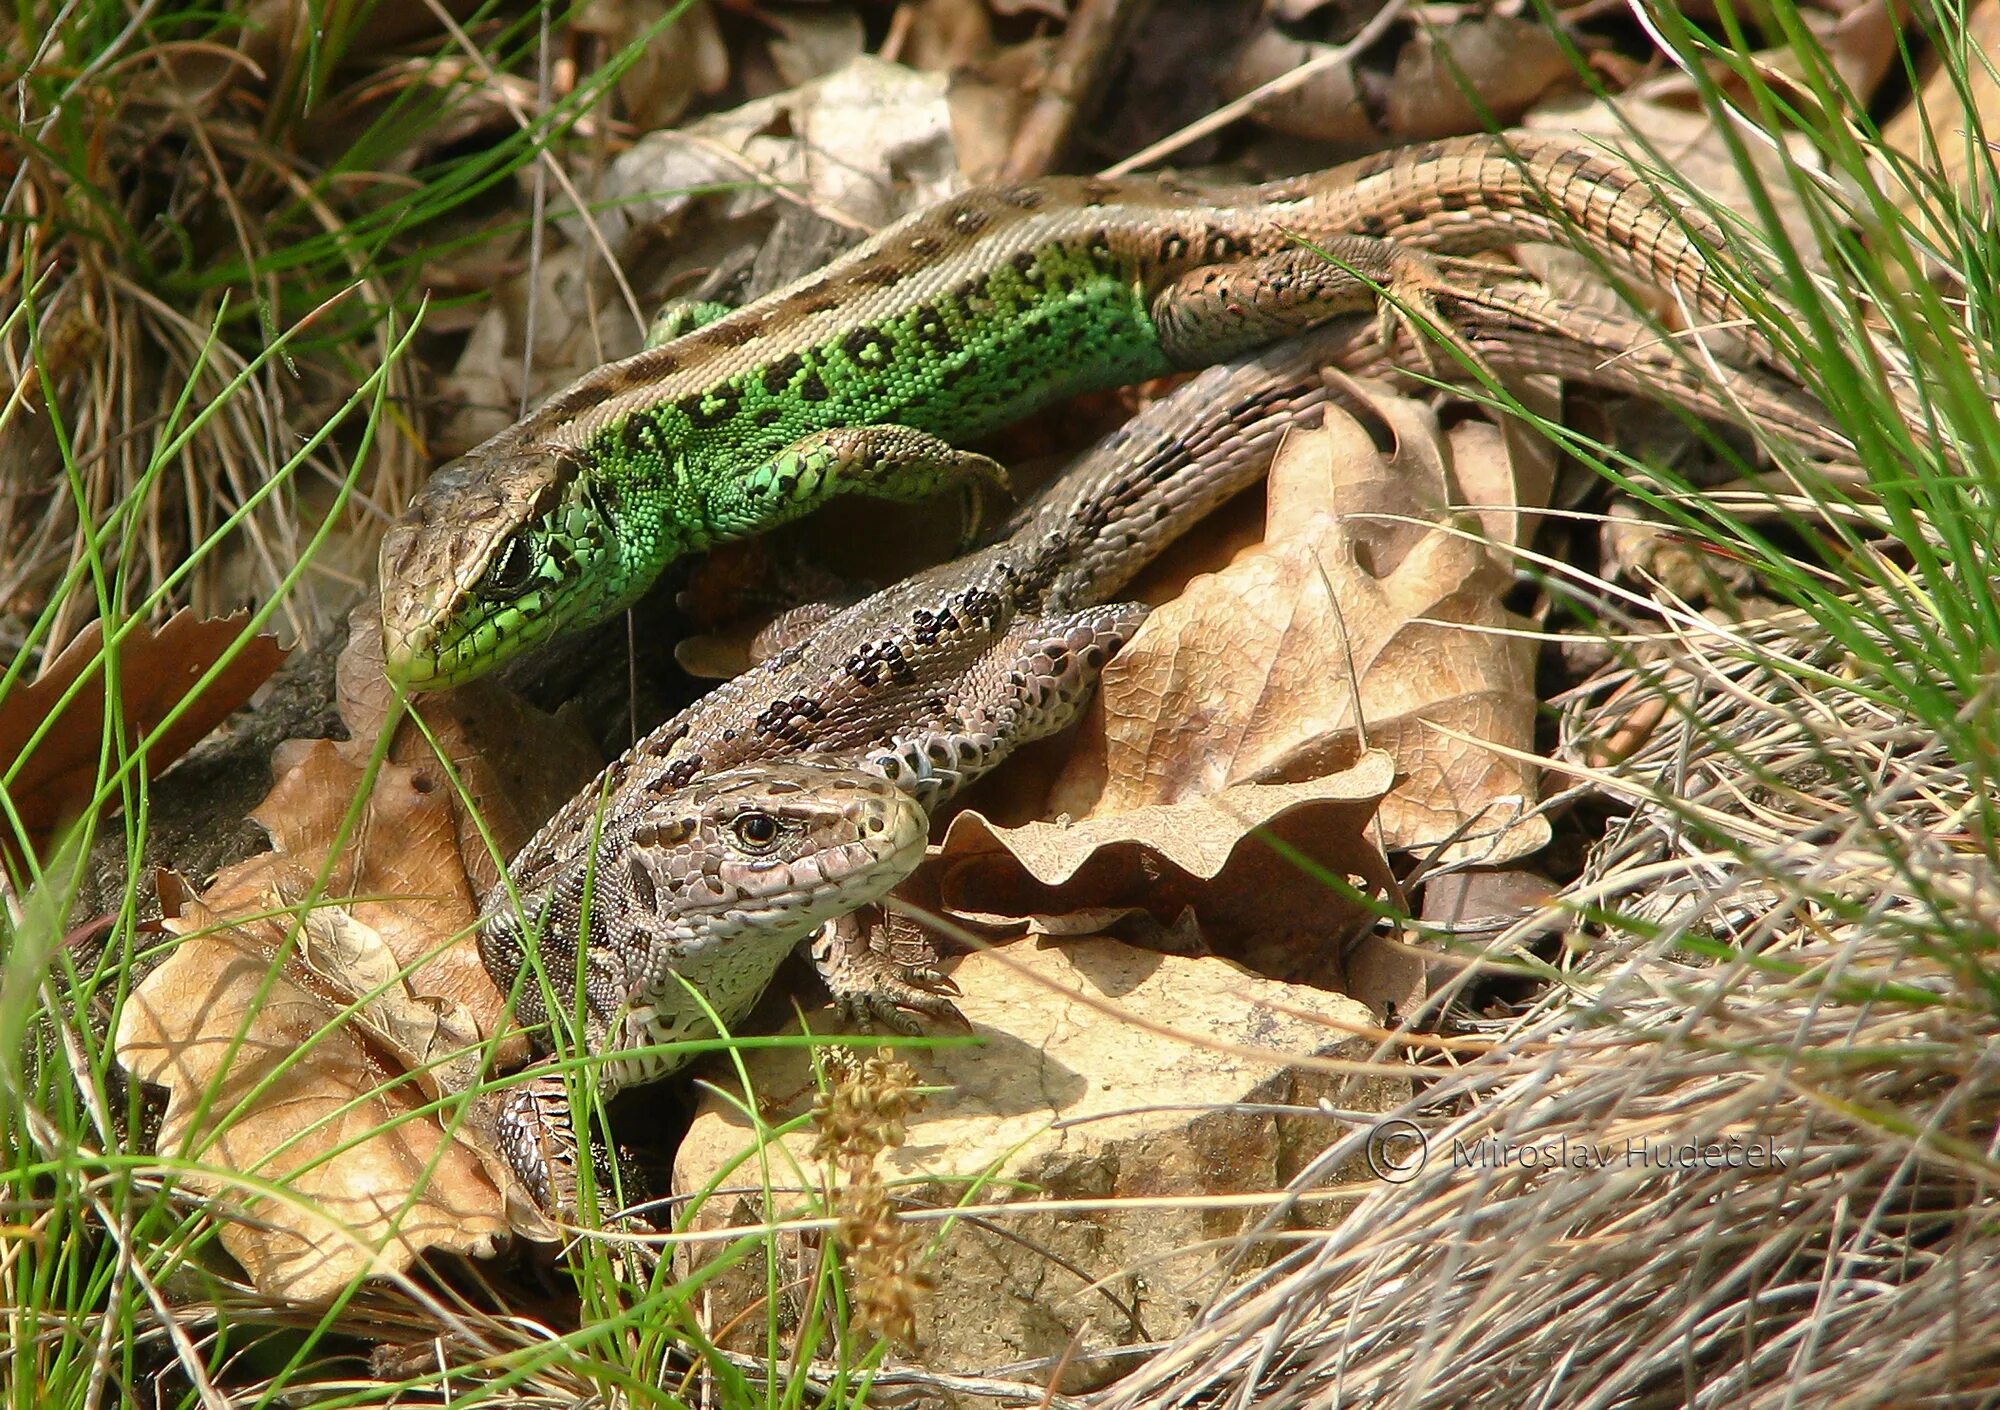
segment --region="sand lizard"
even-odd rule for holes
[[[1369,157],[1323,173],[1251,187],[1206,190],[1150,179],[1059,178],[969,191],[896,223],[827,267],[677,339],[593,371],[432,477],[382,543],[385,662],[393,679],[418,690],[456,684],[559,632],[601,620],[634,601],[673,560],[719,541],[773,528],[843,493],[912,500],[950,485],[1004,478],[995,463],[955,445],[1076,393],[1213,364],[1357,308],[1376,307],[1379,285],[1422,303],[1441,277],[1425,258],[1532,240],[1579,245],[1640,280],[1676,290],[1702,319],[1741,321],[1733,287],[1708,256],[1732,242],[1708,214],[1668,195],[1620,158],[1572,139],[1521,134],[1455,138]]]
[[[1329,395],[1322,364],[1359,369],[1422,359],[1418,349],[1382,345],[1407,330],[1351,319],[1199,375],[1111,435],[1017,515],[1007,535],[987,548],[919,573],[825,619],[808,636],[713,691],[641,740],[544,826],[510,863],[511,885],[488,898],[479,941],[483,960],[532,1028],[543,1026],[583,976],[583,1049],[604,1058],[602,1088],[667,1074],[690,1055],[663,1045],[713,1032],[709,1007],[728,1025],[745,1015],[794,941],[816,930],[815,960],[842,1001],[880,1017],[900,1003],[928,1008],[927,995],[819,925],[880,895],[915,863],[908,850],[858,851],[829,805],[840,853],[789,861],[802,866],[787,907],[773,906],[761,930],[739,924],[746,908],[714,895],[714,868],[677,871],[659,856],[662,838],[703,833],[726,849],[735,833],[717,806],[761,799],[740,789],[768,774],[792,790],[822,777],[828,802],[897,795],[921,815],[1024,743],[1062,728],[1083,705],[1105,660],[1143,619],[1144,607],[1111,601],[1145,563],[1212,508],[1258,478],[1283,433]],[[1437,305],[1458,344],[1498,371],[1560,371],[1712,416],[1757,424],[1818,453],[1844,453],[1821,408],[1780,380],[1752,370],[1694,366],[1633,319],[1568,307],[1529,285],[1502,285],[1444,294]],[[532,1190],[561,1208],[572,1193],[575,1144],[560,1080],[541,1075],[517,1088],[501,1121],[506,1147]],[[717,797],[702,790],[720,780],[734,790]]]

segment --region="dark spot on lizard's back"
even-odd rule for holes
[[[931,235],[919,233],[912,236],[908,243],[909,252],[918,259],[927,258],[939,252],[942,247],[941,241]]]
[[[792,381],[805,367],[805,359],[799,353],[790,353],[767,366],[763,372],[764,390],[773,395],[782,394],[788,389]]]
[[[1170,232],[1161,239],[1157,253],[1158,259],[1164,264],[1177,263],[1187,255],[1189,248],[1189,241],[1179,232]]]
[[[697,754],[687,754],[673,761],[652,784],[652,791],[662,793],[686,786],[703,768],[703,758]]]
[[[990,590],[982,587],[968,587],[961,595],[961,608],[970,618],[989,628],[999,615],[1002,605],[999,596]]]
[[[893,351],[893,340],[878,326],[863,323],[850,331],[842,341],[842,350],[857,362],[873,367],[880,367],[886,363]]]
[[[681,399],[676,405],[687,415],[691,425],[697,429],[711,429],[733,419],[741,409],[742,388],[733,380],[712,387],[705,393],[697,393]]]
[[[1036,272],[1039,257],[1034,250],[1023,250],[1014,255],[1011,262],[1013,268],[1023,281],[1032,285],[1039,282]]]
[[[1085,208],[1099,208],[1117,201],[1124,188],[1117,182],[1101,178],[1087,178],[1081,184],[1079,189]]]
[[[911,663],[906,659],[897,643],[884,640],[879,646],[878,655],[888,669],[892,678],[897,684],[907,686],[914,683],[918,675]]]
[[[843,666],[844,673],[860,687],[866,690],[875,689],[881,681],[883,670],[881,663],[865,648],[849,657]]]
[[[894,264],[886,261],[861,267],[848,276],[855,285],[882,288],[894,287],[903,277],[904,271]]]
[[[1004,189],[998,193],[998,199],[1013,208],[1025,211],[1031,211],[1037,209],[1045,203],[1047,193],[1040,187],[1030,184],[1024,184]]]
[[[1086,244],[1086,251],[1093,258],[1107,265],[1114,257],[1110,231],[1101,227],[1092,233]]]
[[[946,218],[952,229],[960,235],[969,237],[977,235],[991,224],[990,214],[968,204],[956,207],[947,213]]]
[[[759,427],[768,428],[774,426],[784,419],[784,412],[782,408],[776,407],[768,407],[756,413],[755,422]]]
[[[611,766],[615,769],[622,769],[641,752],[648,758],[665,759],[671,756],[674,749],[688,737],[689,726],[683,723],[674,727],[669,733],[652,741],[649,745],[642,745],[639,751],[622,757],[620,761]]]
[[[831,287],[831,279],[827,276],[821,276],[795,290],[785,302],[788,309],[795,314],[812,314],[826,311],[839,306],[840,294]]]
[[[816,368],[809,368],[798,385],[797,392],[801,399],[812,402],[823,402],[829,398],[830,392]]]
[[[910,326],[919,340],[934,350],[946,353],[956,348],[956,341],[940,310],[933,304],[920,305],[912,312]]]
[[[1243,253],[1245,247],[1242,242],[1229,232],[1210,227],[1206,232],[1204,246],[1206,258],[1211,262],[1231,259]]]
[[[747,312],[712,325],[698,336],[701,341],[720,347],[740,347],[756,339],[763,332],[764,316],[761,312]]]

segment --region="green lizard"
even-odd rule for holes
[[[1005,480],[996,463],[953,446],[1069,396],[1214,363],[1377,302],[1381,291],[1424,305],[1444,282],[1421,251],[1452,254],[1519,240],[1578,241],[1647,281],[1680,290],[1703,317],[1730,319],[1739,307],[1705,258],[1725,237],[1713,220],[1673,204],[1623,161],[1563,139],[1467,137],[1380,155],[1326,173],[1257,187],[1202,191],[1150,180],[1059,179],[972,191],[895,224],[825,269],[681,337],[593,371],[432,478],[382,544],[384,656],[391,677],[417,690],[455,685],[560,632],[602,620],[635,600],[675,558],[794,519],[841,493],[914,500],[952,485]]]

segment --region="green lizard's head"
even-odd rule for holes
[[[435,473],[382,540],[380,560],[384,661],[389,678],[410,690],[432,690],[462,684],[565,629],[600,621],[629,601],[617,563],[617,525],[592,491],[574,451],[522,446],[503,433]]]

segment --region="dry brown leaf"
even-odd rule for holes
[[[1022,121],[1053,68],[1057,54],[1057,41],[1046,36],[1009,45],[969,68],[953,73],[949,91],[949,115],[956,160],[967,182],[997,181]]]
[[[1211,795],[1237,784],[1304,780],[1345,768],[1369,746],[1395,758],[1398,784],[1382,806],[1381,834],[1391,848],[1429,848],[1451,841],[1445,856],[1507,860],[1542,846],[1547,825],[1521,816],[1536,794],[1533,770],[1478,743],[1528,750],[1534,725],[1533,642],[1501,634],[1529,627],[1499,605],[1510,575],[1451,509],[1451,458],[1428,411],[1405,398],[1368,393],[1376,435],[1395,448],[1386,454],[1359,420],[1330,412],[1325,429],[1289,441],[1270,474],[1266,542],[1157,610],[1104,674],[1104,752],[1082,749],[1055,791],[1055,807],[1091,818]],[[1481,470],[1490,494],[1499,482],[1489,465]]]
[[[1448,26],[1419,28],[1398,56],[1394,75],[1388,86],[1383,120],[1388,133],[1399,142],[1446,136],[1515,121],[1526,108],[1553,89],[1574,87],[1577,79],[1565,44],[1541,18],[1485,14],[1468,16]]]
[[[569,707],[551,716],[489,679],[419,697],[415,706],[429,735],[405,723],[399,730],[388,757],[411,770],[411,786],[451,794],[456,820],[459,862],[474,896],[484,895],[498,880],[499,857],[512,856],[540,824],[596,775],[604,760],[578,714]],[[383,675],[379,607],[372,595],[351,613],[349,639],[336,664],[336,700],[351,737],[337,748],[358,773],[374,751],[382,730],[398,719],[395,695]],[[472,807],[456,806],[460,792]],[[440,755],[451,764],[449,774],[439,763]]]
[[[903,37],[899,48],[892,53],[885,44],[882,57],[903,63],[917,71],[953,73],[990,56],[994,48],[991,17],[983,0],[914,0],[902,6]]]
[[[822,10],[800,10],[770,13],[766,20],[776,32],[767,46],[777,81],[785,88],[794,88],[835,71],[866,52],[866,32],[860,16],[852,10],[829,8]]]
[[[1280,132],[1329,143],[1379,143],[1384,134],[1364,88],[1364,77],[1355,63],[1331,58],[1332,45],[1293,36],[1272,25],[1259,27],[1240,47],[1221,76],[1221,95],[1235,101],[1313,63],[1317,68],[1305,79],[1286,79],[1284,86],[1256,103],[1254,121]]]
[[[117,1054],[131,1072],[170,1089],[161,1151],[199,1159],[209,1168],[186,1183],[224,1196],[240,1216],[223,1224],[222,1240],[264,1293],[307,1302],[329,1296],[363,1274],[401,1271],[426,1247],[482,1255],[510,1228],[539,1238],[548,1232],[521,1197],[492,1137],[489,1104],[475,1100],[452,1134],[453,1112],[414,1114],[437,1095],[466,1091],[487,1064],[516,1065],[528,1055],[519,1034],[488,1044],[502,1023],[506,1003],[479,961],[471,929],[477,910],[459,858],[452,796],[435,761],[384,764],[358,810],[353,806],[365,775],[332,741],[290,741],[273,758],[278,781],[253,813],[275,849],[224,870],[205,893],[166,924],[184,938],[167,961],[141,981],[120,1017]],[[249,1193],[241,1177],[281,1183],[287,1197]]]
[[[426,1248],[487,1256],[508,1230],[502,1190],[470,1144],[450,1138],[434,1115],[416,1116],[431,1092],[354,1025],[335,1022],[344,1001],[299,981],[289,969],[272,976],[272,954],[242,931],[225,928],[185,938],[123,1005],[117,1036],[118,1057],[135,1076],[169,1089],[169,1101],[157,1144],[162,1153],[197,1162],[205,1169],[180,1174],[181,1185],[221,1198],[235,1216],[221,1222],[221,1241],[265,1295],[308,1303],[334,1296],[361,1275],[402,1272]],[[252,1190],[242,1177],[284,1185],[285,1197]]]
[[[391,761],[383,763],[346,846],[336,861],[323,894],[343,901],[334,913],[380,937],[383,966],[333,976],[350,978],[356,993],[364,992],[387,974],[407,971],[406,990],[463,1011],[452,1026],[462,1044],[495,1030],[504,1012],[504,1000],[479,961],[469,931],[478,910],[460,859],[450,789],[432,760],[413,767]],[[269,832],[276,853],[308,874],[321,868],[365,776],[328,741],[291,741],[273,757],[278,782],[250,816]],[[204,902],[219,909],[234,893],[222,890],[234,869],[220,875]]]
[[[1093,933],[1124,917],[1146,913],[1161,927],[1195,927],[1207,941],[1264,972],[1338,986],[1338,954],[1330,942],[1373,919],[1367,908],[1313,877],[1317,867],[1369,893],[1388,884],[1388,868],[1367,830],[1395,769],[1388,756],[1371,750],[1343,772],[1300,783],[1239,785],[1208,796],[1079,821],[1000,827],[975,811],[957,815],[911,894],[963,920],[985,925],[1022,926],[1042,934]]]
[[[597,36],[605,54],[618,54],[643,38],[651,38],[618,79],[618,91],[626,120],[639,132],[651,131],[671,124],[698,95],[713,96],[729,83],[730,73],[729,53],[708,0],[587,0],[568,21],[576,32]]]
[[[0,705],[0,761],[14,761],[15,772],[6,785],[11,806],[38,843],[59,827],[75,820],[95,795],[106,714],[102,625],[93,622],[45,667],[40,679],[12,691]],[[120,704],[126,739],[134,744],[180,706],[200,679],[235,643],[248,619],[247,613],[205,621],[182,609],[159,628],[134,627],[117,649]],[[289,654],[272,635],[254,635],[146,753],[147,776],[157,776],[248,700]],[[22,759],[22,751],[62,697],[79,678],[86,682],[32,752]]]

